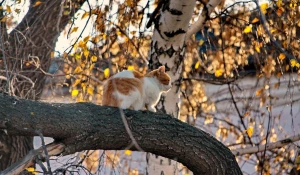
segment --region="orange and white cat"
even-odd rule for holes
[[[167,92],[171,87],[171,80],[169,75],[165,71],[165,66],[160,67],[144,75],[136,71],[130,71],[126,70],[116,74],[106,81],[104,85],[102,105],[106,106],[110,106],[119,107],[123,109],[133,108],[135,110],[141,110],[146,106],[149,111],[156,112],[155,107],[159,100],[162,92]]]

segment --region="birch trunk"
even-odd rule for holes
[[[178,118],[180,114],[180,81],[185,50],[185,43],[186,39],[190,39],[191,35],[202,29],[203,26],[211,13],[220,2],[220,0],[210,0],[202,11],[197,22],[188,30],[189,23],[193,14],[196,1],[192,0],[180,1],[182,0],[167,0],[163,5],[160,13],[154,21],[155,28],[151,47],[149,65],[150,69],[154,69],[162,65],[164,65],[173,82],[173,88],[164,96],[163,96],[157,106],[159,112],[160,111],[172,115],[173,117]],[[162,157],[158,157],[154,155],[149,155],[147,159],[148,161],[148,174],[178,174],[178,167],[175,161],[168,160]]]
[[[157,110],[171,115],[176,118],[178,118],[180,111],[180,103],[179,84],[173,83],[180,79],[181,75],[185,48],[185,37],[194,9],[196,2],[195,0],[169,0],[162,5],[161,12],[154,21],[154,25],[155,27],[151,47],[149,63],[149,69],[157,69],[160,65],[164,65],[168,74],[169,74],[172,80],[173,86],[171,90],[166,95],[162,97],[157,106]],[[148,154],[147,159],[148,164],[147,171],[148,175],[155,175],[162,174],[169,175],[178,174],[177,162],[172,160],[151,154]]]

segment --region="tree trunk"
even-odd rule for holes
[[[172,0],[168,1],[165,1],[161,8],[161,12],[154,21],[155,28],[151,47],[149,65],[150,69],[158,68],[161,65],[165,65],[167,73],[170,75],[173,85],[172,89],[164,96],[161,99],[157,106],[158,110],[171,115],[177,119],[180,114],[180,87],[179,83],[173,83],[178,81],[181,77],[183,61],[185,50],[185,37],[194,9],[196,1],[192,0],[180,1],[182,0]],[[174,161],[168,160],[162,157],[158,157],[154,155],[148,155],[148,165],[147,170],[148,174],[178,174],[178,170],[177,163]]]
[[[37,0],[31,0],[31,4],[28,12],[21,22],[9,35],[5,34],[7,30],[5,28],[1,30],[2,40],[5,52],[4,58],[7,65],[7,67],[2,60],[0,66],[1,70],[0,74],[8,79],[9,85],[0,80],[0,89],[6,90],[11,95],[29,99],[38,99],[41,94],[46,76],[38,69],[43,69],[44,71],[48,71],[50,64],[50,55],[54,50],[57,39],[60,33],[68,23],[70,19],[85,1],[83,0],[79,1],[78,4],[73,3],[73,11],[68,15],[63,15],[60,13],[62,0],[56,1],[45,0],[39,5],[34,7],[33,5]],[[33,138],[31,137],[8,136],[1,134],[0,137],[0,170],[2,170],[24,156],[29,150],[33,149]],[[5,73],[6,67],[8,72],[8,78]],[[57,26],[58,19],[60,19],[60,24]]]
[[[65,144],[65,149],[63,154],[69,154],[85,150],[95,150],[99,149],[110,150],[119,150],[128,149],[128,146],[132,144],[130,137],[127,133],[118,108],[101,106],[90,103],[52,104],[20,99],[0,94],[0,129],[6,130],[8,135],[15,136],[32,136],[37,135],[35,131],[40,131],[44,136],[53,137],[56,141]],[[143,151],[152,153],[176,160],[182,163],[196,174],[215,175],[231,175],[242,174],[234,156],[229,149],[220,142],[210,135],[171,116],[166,114],[154,113],[147,111],[142,111],[124,110],[124,114],[130,128],[133,136]],[[132,146],[130,149],[135,150]]]

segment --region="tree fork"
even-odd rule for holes
[[[127,149],[128,145],[131,145],[131,141],[126,131],[119,112],[118,108],[100,106],[90,103],[54,104],[40,102],[20,99],[2,94],[0,94],[0,127],[2,136],[6,134],[13,136],[36,136],[36,130],[39,130],[44,136],[51,137],[65,145],[65,149],[63,153],[65,155],[84,150],[93,150],[97,149],[112,150],[120,150]],[[222,174],[242,174],[234,156],[229,149],[220,142],[210,135],[202,131],[166,114],[158,113],[154,113],[147,111],[139,111],[125,110],[124,113],[134,137],[143,150],[175,160],[182,163],[196,174],[211,174],[215,175]],[[130,150],[137,150],[133,146]]]

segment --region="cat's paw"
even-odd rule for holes
[[[151,106],[150,107],[149,105],[148,110],[152,112],[156,112],[156,111],[155,107]]]

